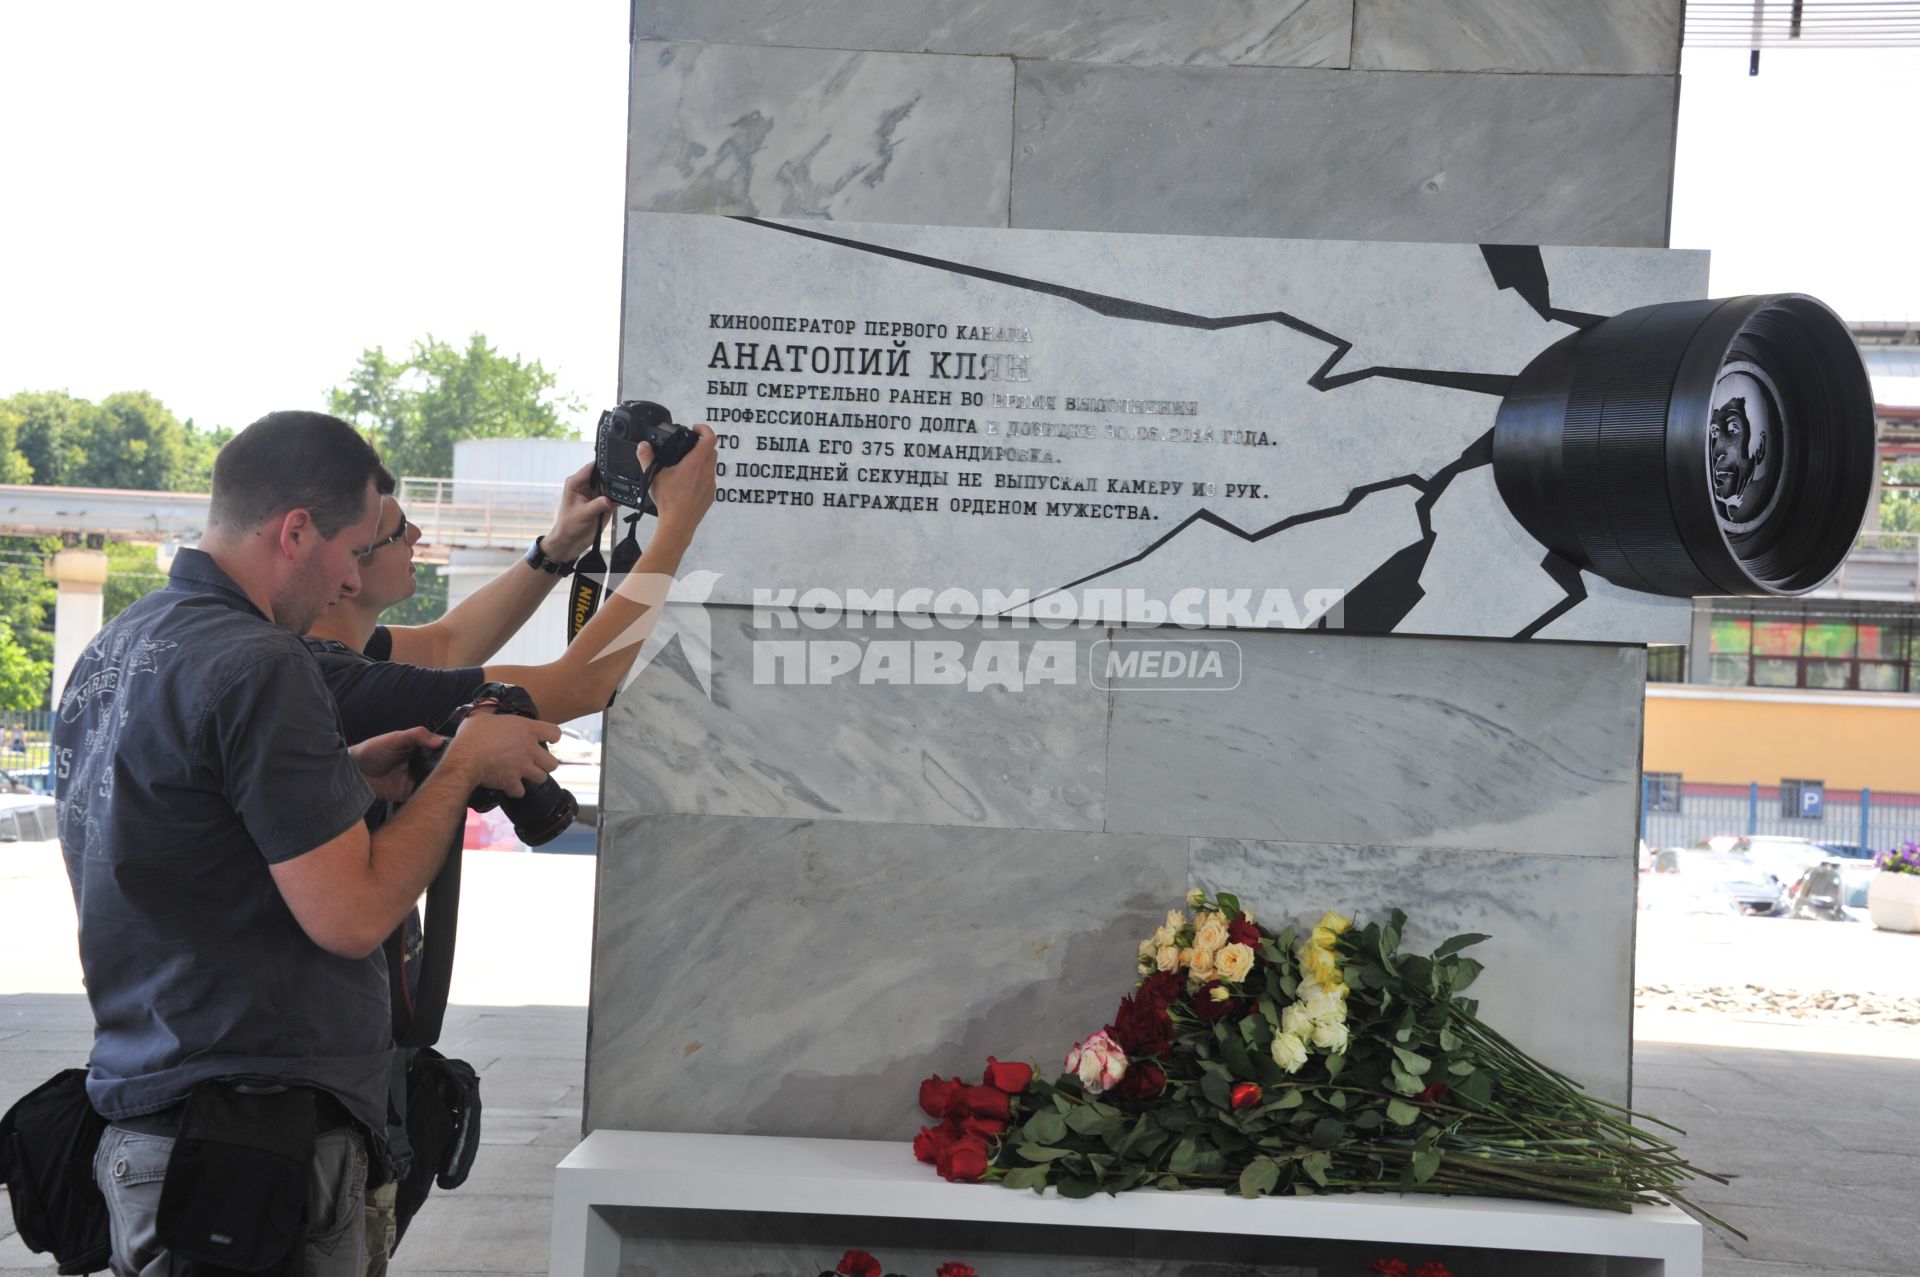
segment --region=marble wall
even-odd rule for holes
[[[1677,100],[1680,0],[1467,0],[1442,5],[1405,0],[1202,0],[1174,7],[1142,0],[903,0],[793,4],[778,0],[637,0],[635,14],[628,209],[867,221],[1276,237],[1664,246]]]

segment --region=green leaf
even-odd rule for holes
[[[1067,1133],[1067,1123],[1059,1113],[1049,1108],[1036,1113],[1022,1126],[1022,1134],[1027,1141],[1044,1145],[1054,1144],[1064,1139]]]
[[[1342,1111],[1347,1109],[1349,1102],[1347,1094],[1343,1091],[1337,1089],[1324,1093],[1325,1102],[1333,1108]]]
[[[1064,1119],[1067,1127],[1079,1134],[1092,1136],[1097,1135],[1108,1119],[1090,1106],[1078,1106]]]
[[[1441,1163],[1441,1154],[1434,1149],[1430,1147],[1417,1150],[1414,1154],[1411,1162],[1414,1181],[1423,1184],[1429,1181],[1437,1171]]]
[[[1338,1118],[1324,1117],[1317,1121],[1310,1134],[1310,1142],[1315,1148],[1328,1149],[1335,1147],[1345,1139],[1347,1134],[1347,1125]]]
[[[1193,1171],[1198,1160],[1199,1148],[1197,1139],[1191,1135],[1180,1140],[1169,1157],[1167,1170],[1175,1175],[1187,1174]]]
[[[1441,944],[1432,956],[1436,960],[1445,958],[1463,949],[1490,939],[1490,935],[1479,933],[1466,933],[1452,937]]]
[[[1274,1035],[1274,1029],[1262,1015],[1248,1015],[1240,1021],[1240,1034],[1249,1051],[1256,1053],[1268,1050]]]
[[[1439,1034],[1439,1044],[1442,1051],[1449,1054],[1459,1050],[1460,1040],[1448,1027],[1442,1027]]]
[[[1462,1059],[1453,1061],[1448,1067],[1448,1072],[1457,1077],[1463,1077],[1475,1071],[1475,1066],[1471,1061]]]
[[[1097,1183],[1091,1180],[1071,1179],[1063,1179],[1053,1185],[1060,1197],[1068,1199],[1082,1199],[1091,1198],[1099,1191]]]
[[[1255,1069],[1245,1043],[1237,1032],[1229,1032],[1223,1034],[1220,1043],[1221,1053],[1236,1078],[1249,1079],[1255,1077]]]
[[[1352,1123],[1355,1129],[1369,1132],[1379,1127],[1382,1118],[1378,1109],[1367,1109],[1356,1116]]]
[[[1424,1084],[1404,1070],[1396,1063],[1391,1070],[1388,1088],[1401,1094],[1409,1096],[1417,1094],[1424,1089]]]
[[[1490,1102],[1492,1095],[1492,1086],[1490,1078],[1484,1070],[1477,1070],[1462,1079],[1454,1089],[1454,1094],[1482,1106]]]
[[[1219,892],[1215,898],[1220,912],[1224,913],[1230,922],[1235,919],[1242,910],[1242,905],[1237,895],[1226,892]]]
[[[1008,1188],[1041,1190],[1046,1185],[1049,1169],[1046,1165],[1019,1168],[1008,1172],[1002,1181]]]
[[[1239,1180],[1239,1190],[1243,1197],[1252,1198],[1264,1193],[1271,1193],[1279,1182],[1280,1167],[1273,1159],[1264,1156],[1253,1159],[1242,1171]]]
[[[1386,1109],[1386,1115],[1389,1120],[1400,1126],[1409,1126],[1420,1118],[1420,1109],[1401,1100],[1396,1099],[1388,1102]]]
[[[1322,1150],[1309,1155],[1302,1160],[1302,1167],[1315,1183],[1322,1187],[1329,1187],[1328,1171],[1332,1163],[1332,1156]]]
[[[1346,1066],[1347,1060],[1345,1051],[1328,1055],[1325,1060],[1325,1066],[1329,1080],[1338,1079]]]
[[[1073,1155],[1074,1150],[1063,1148],[1049,1147],[1031,1143],[1023,1143],[1015,1149],[1016,1154],[1027,1161],[1037,1163],[1049,1162]]]
[[[1461,958],[1452,963],[1449,986],[1455,993],[1472,985],[1484,969],[1484,965],[1472,959]]]
[[[1232,1083],[1226,1078],[1213,1073],[1207,1073],[1202,1079],[1200,1088],[1205,1098],[1222,1110],[1232,1111],[1231,1094]]]
[[[1431,1060],[1412,1051],[1396,1046],[1392,1051],[1402,1067],[1410,1074],[1416,1077],[1425,1075],[1433,1065]]]
[[[1292,1089],[1284,1092],[1271,1102],[1263,1106],[1263,1111],[1284,1111],[1299,1107],[1305,1100],[1304,1092],[1298,1089]]]

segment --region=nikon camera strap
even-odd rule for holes
[[[635,568],[643,551],[638,540],[638,525],[642,515],[637,512],[625,516],[626,532],[613,548],[610,571],[600,552],[600,531],[596,530],[594,545],[576,564],[568,616],[568,644],[572,643],[596,612],[608,589],[614,586]]]

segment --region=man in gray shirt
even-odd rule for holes
[[[300,1089],[312,1092],[319,1125],[305,1207],[305,1255],[291,1270],[342,1277],[360,1272],[369,1141],[379,1155],[392,1041],[382,944],[432,879],[478,785],[519,794],[553,770],[553,725],[509,716],[470,716],[430,778],[414,792],[406,763],[416,750],[442,743],[424,728],[377,737],[348,749],[318,666],[299,638],[334,601],[359,589],[359,562],[375,538],[381,493],[393,485],[373,450],[344,421],[295,411],[265,416],[227,443],[216,460],[208,532],[199,549],[179,552],[168,585],[121,612],[88,646],[60,699],[52,743],[61,839],[78,911],[80,954],[96,1023],[87,1094],[111,1125],[102,1139],[94,1172],[109,1205],[115,1274],[172,1273],[156,1217],[184,1101],[200,1083],[231,1082],[249,1092]],[[393,819],[371,834],[361,818],[376,797],[410,799]]]

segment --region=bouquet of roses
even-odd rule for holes
[[[1457,935],[1426,956],[1400,952],[1405,913],[1360,927],[1332,912],[1305,933],[1268,934],[1230,892],[1211,900],[1196,889],[1139,948],[1140,980],[1108,1025],[1073,1047],[1055,1081],[991,1060],[983,1084],[933,1078],[921,1086],[921,1107],[942,1122],[915,1140],[915,1154],[955,1180],[988,1180],[1075,1197],[1142,1187],[1221,1187],[1247,1195],[1372,1190],[1505,1196],[1621,1210],[1667,1200],[1727,1227],[1686,1200],[1682,1186],[1693,1176],[1725,1181],[1689,1164],[1670,1141],[1634,1121],[1676,1129],[1587,1094],[1571,1079],[1531,1058],[1479,1019],[1477,1002],[1462,995],[1483,968],[1462,952],[1487,936]]]

